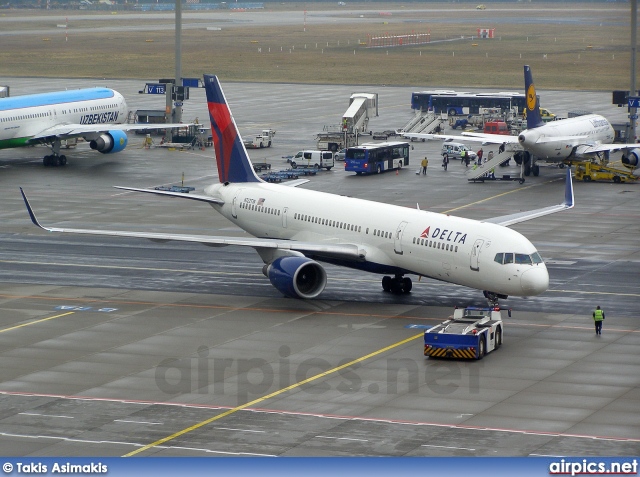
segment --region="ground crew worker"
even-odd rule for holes
[[[483,154],[483,150],[481,147],[477,152],[477,165],[481,165],[482,163]]]
[[[595,331],[597,335],[601,335],[602,326],[602,322],[605,318],[605,314],[604,312],[598,304],[592,315],[594,320],[595,326]]]
[[[443,160],[442,167],[443,167],[445,171],[447,171],[448,163],[449,163],[449,159],[448,154],[445,153],[443,156]]]
[[[423,160],[421,161],[422,173],[424,175],[426,175],[427,171],[428,163],[428,158],[425,156]]]

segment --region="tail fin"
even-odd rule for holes
[[[262,182],[255,173],[220,85],[218,78],[213,75],[204,75],[204,84],[206,91],[208,109],[210,118],[220,183]]]
[[[544,124],[544,123],[540,114],[538,98],[532,76],[531,70],[529,66],[525,64],[524,69],[525,91],[526,98],[527,128],[532,129],[536,128]]]

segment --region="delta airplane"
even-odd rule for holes
[[[116,91],[108,88],[97,87],[93,88],[34,94],[0,99],[0,149],[22,147],[43,144],[51,148],[52,154],[44,157],[43,162],[45,166],[64,166],[67,162],[66,156],[60,154],[61,141],[81,137],[89,142],[91,148],[105,154],[120,152],[127,146],[127,137],[125,130],[146,129],[149,125],[135,124],[123,124],[127,117],[128,110],[124,97]],[[165,124],[168,128],[185,126],[185,124]]]
[[[385,275],[381,283],[385,292],[408,293],[412,288],[412,281],[407,275],[423,276],[484,291],[485,296],[492,302],[510,296],[535,296],[547,290],[549,283],[548,271],[539,253],[527,238],[506,226],[574,207],[573,190],[569,169],[566,179],[564,202],[556,206],[480,221],[298,188],[304,179],[283,184],[267,183],[256,176],[217,77],[205,74],[204,79],[220,183],[207,186],[202,195],[196,195],[123,187],[119,189],[173,196],[207,203],[229,220],[253,236],[249,238],[49,227],[40,225],[23,191],[23,198],[33,223],[50,232],[146,238],[151,240],[195,242],[211,246],[245,246],[254,248],[265,263],[263,271],[275,288],[286,296],[309,299],[319,296],[327,283],[327,274],[320,261]]]
[[[403,134],[408,138],[456,140],[481,142],[485,144],[511,144],[522,149],[525,175],[539,176],[539,167],[534,160],[563,163],[572,160],[590,160],[604,152],[606,159],[611,151],[626,150],[627,154],[622,159],[623,165],[635,170],[639,165],[640,151],[637,144],[612,144],[616,134],[608,120],[600,115],[592,114],[544,123],[540,114],[539,105],[530,67],[525,64],[524,69],[527,129],[516,136],[509,136],[468,132],[459,136],[412,133]]]

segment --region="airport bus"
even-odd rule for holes
[[[411,146],[406,142],[385,142],[381,143],[366,143],[361,145],[348,148],[345,153],[345,170],[356,172],[357,175],[363,174],[380,173],[392,169],[399,169],[409,165],[409,151]]]
[[[517,110],[517,114],[521,115],[526,106],[526,97],[524,93],[510,92],[484,93],[456,92],[452,91],[446,92],[428,91],[412,93],[412,108],[432,111],[438,114],[445,113],[450,116],[476,114],[480,114],[486,109],[499,109],[503,111],[512,110]]]

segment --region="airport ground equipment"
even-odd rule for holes
[[[510,150],[506,150],[496,155],[491,159],[479,166],[474,166],[469,172],[467,176],[468,181],[473,182],[483,182],[486,180],[506,180],[511,181],[518,180],[521,184],[525,181],[522,175],[517,177],[503,174],[502,176],[498,177],[491,173],[492,168],[495,172],[495,167],[508,160],[513,156],[514,152]]]
[[[503,337],[503,323],[501,310],[497,307],[482,308],[478,307],[469,307],[462,309],[455,309],[453,317],[439,324],[424,331],[424,355],[430,357],[482,359],[485,354],[497,349],[502,345]]]
[[[327,125],[323,128],[323,132],[317,134],[317,150],[328,150],[334,152],[347,147],[358,145],[358,137],[367,133],[369,117],[374,116],[378,116],[378,93],[353,93],[350,97],[349,107],[343,115],[339,125]]]
[[[260,148],[271,147],[273,139],[275,135],[276,131],[272,129],[264,129],[261,133],[249,139],[243,141],[246,148]]]
[[[581,180],[585,182],[598,181],[608,181],[610,180],[616,183],[622,183],[630,181],[634,181],[638,179],[638,177],[634,175],[632,171],[619,170],[612,167],[592,162],[584,161],[586,162],[574,162],[575,166],[575,176],[576,180]]]
[[[444,129],[444,122],[440,114],[436,114],[432,111],[426,111],[418,110],[413,118],[401,129],[396,132],[400,135],[407,133],[421,133],[428,134],[435,133],[439,125],[441,130]]]

